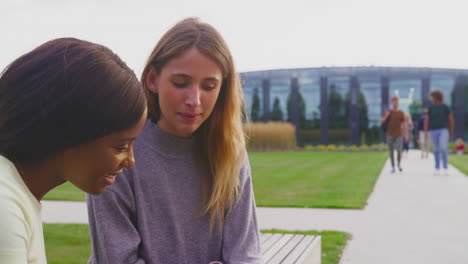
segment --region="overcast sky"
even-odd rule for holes
[[[283,68],[338,66],[412,66],[468,69],[468,1],[464,0],[310,0],[306,1],[292,0],[285,1],[265,0],[198,0],[134,1],[106,0],[96,1],[78,0],[74,1],[60,0],[0,0],[0,70],[17,57],[48,40],[60,37],[75,37],[106,45],[116,52],[139,75],[149,53],[163,33],[178,21],[189,16],[196,16],[216,27],[225,38],[232,51],[239,71],[248,71]]]

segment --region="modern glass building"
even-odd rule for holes
[[[390,98],[395,95],[400,96],[400,109],[411,114],[414,124],[419,119],[422,108],[429,106],[428,93],[432,90],[441,90],[445,96],[445,103],[453,110],[456,126],[455,131],[456,137],[468,138],[468,70],[454,69],[378,67],[333,67],[323,68],[282,69],[241,73],[249,121],[287,121],[293,123],[296,127],[296,133],[299,145],[313,144],[370,144],[382,142],[384,138],[380,126],[380,119],[384,111],[390,107]]]

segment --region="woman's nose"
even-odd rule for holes
[[[185,103],[188,105],[192,106],[196,106],[200,105],[200,89],[198,85],[194,85],[187,90],[187,91]]]

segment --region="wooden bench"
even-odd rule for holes
[[[261,240],[263,258],[266,264],[273,264],[277,263],[286,264],[294,263],[301,264],[321,264],[321,237],[319,236],[288,234],[276,234],[266,233],[260,235],[260,242]]]

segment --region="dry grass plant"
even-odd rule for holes
[[[269,122],[265,123],[261,122],[249,122],[244,125],[244,129],[247,136],[248,140],[247,146],[249,151],[289,151],[296,150],[296,146],[295,127],[291,123],[283,122]]]

